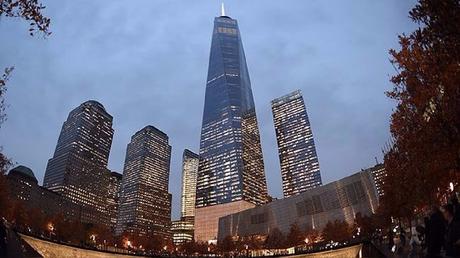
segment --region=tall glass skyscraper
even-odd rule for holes
[[[122,180],[119,209],[116,229],[116,233],[119,234],[126,232],[139,235],[150,236],[156,235],[165,238],[170,238],[171,210],[171,195],[168,191],[170,169],[171,147],[169,144],[169,139],[167,135],[153,126],[146,126],[131,137],[131,141],[128,145],[126,155]]]
[[[215,18],[211,47],[201,134],[200,149],[200,161],[197,181],[196,202],[195,239],[206,241],[217,237],[217,230],[218,216],[224,215],[267,202],[267,192],[260,138],[250,80],[240,33],[236,19],[223,15]]]
[[[296,195],[310,189],[321,185],[322,183],[317,154],[310,124],[301,92],[298,90],[291,93],[271,101],[279,154],[283,185],[283,191],[284,197]]]
[[[176,221],[172,221],[171,230],[173,237],[173,242],[177,245],[182,244],[193,239],[194,233],[195,204],[196,196],[196,183],[199,161],[199,155],[187,149],[185,149],[183,153],[182,182],[181,209],[181,216],[180,220]]]
[[[102,104],[94,100],[90,100],[83,103],[78,107],[71,111],[63,125],[53,157],[48,162],[44,179],[44,187],[61,194],[77,204],[91,207],[95,211],[90,214],[86,214],[80,219],[84,222],[98,223],[110,226],[109,216],[107,213],[107,195],[110,172],[106,169],[114,131],[112,128],[112,117],[105,109]]]
[[[196,184],[197,176],[199,161],[199,156],[195,153],[187,149],[185,149],[183,153],[182,183],[181,209],[181,214],[182,220],[185,220],[193,222],[194,221],[195,211],[196,189]]]

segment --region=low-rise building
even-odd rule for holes
[[[193,240],[194,234],[194,225],[192,221],[180,220],[176,220],[178,221],[172,221],[171,230],[172,235],[173,239],[173,243],[176,245],[180,245]]]
[[[302,230],[311,229],[322,230],[329,221],[342,220],[352,224],[357,213],[364,215],[369,215],[375,212],[377,208],[378,202],[376,187],[370,171],[362,171],[334,182],[318,187],[309,190],[297,195],[282,199],[276,200],[267,204],[246,210],[223,217],[219,218],[218,239],[222,239],[228,236],[234,236],[268,235],[275,227],[285,234],[289,234],[288,233],[292,224],[297,224]]]
[[[7,178],[9,195],[12,201],[22,203],[27,210],[31,210],[33,209],[40,210],[45,215],[52,217],[60,214],[67,220],[81,221],[83,216],[92,212],[92,210],[88,210],[83,207],[72,202],[65,197],[44,187],[38,185],[38,181],[30,168],[23,166],[18,166],[9,171]]]

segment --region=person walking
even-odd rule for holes
[[[443,216],[441,212],[437,206],[432,206],[432,211],[427,224],[426,229],[426,236],[427,256],[428,258],[437,257],[441,257],[440,255],[441,249],[443,245],[445,232],[445,225]]]
[[[7,236],[6,227],[2,219],[0,219],[0,257],[6,257],[7,255]]]
[[[460,222],[455,219],[454,205],[450,204],[446,204],[443,208],[442,212],[444,217],[447,222],[447,228],[445,244],[446,256],[449,257],[460,257]]]

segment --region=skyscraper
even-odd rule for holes
[[[384,186],[387,174],[385,168],[384,164],[383,164],[379,163],[381,164],[376,164],[376,165],[365,170],[369,170],[371,173],[374,180],[378,196],[380,199],[384,194]]]
[[[200,160],[197,180],[195,226],[195,240],[205,241],[217,238],[218,218],[225,215],[262,204],[267,201],[267,192],[263,160],[254,102],[251,87],[247,65],[237,21],[227,16],[222,12],[221,16],[215,18],[211,47],[201,134],[200,149]]]
[[[153,126],[146,126],[131,137],[131,141],[127,147],[121,190],[120,202],[117,222],[116,233],[120,234],[124,232],[128,232],[140,235],[149,236],[156,235],[165,238],[170,238],[171,209],[171,196],[168,192],[169,177],[170,169],[171,147],[168,142],[169,140],[167,135]]]
[[[314,141],[312,131],[301,92],[298,90],[276,99],[271,102],[278,146],[279,155],[283,185],[283,190],[284,198],[301,193],[307,190],[322,185],[319,164]]]
[[[59,193],[63,196],[68,198],[73,202],[77,204],[93,208],[94,212],[85,215],[80,219],[84,222],[88,222],[109,225],[109,218],[107,212],[106,206],[108,179],[107,164],[113,136],[112,121],[112,117],[98,101],[91,100],[83,103],[78,107],[71,111],[62,128],[53,157],[48,162],[44,179],[44,186],[49,189]]]
[[[120,191],[122,178],[122,175],[116,172],[112,171],[111,173],[110,171],[108,190],[108,196],[107,201],[108,211],[110,215],[110,224],[111,228],[113,231],[115,230],[117,218],[120,195]]]
[[[182,220],[185,220],[193,222],[194,221],[195,211],[196,187],[196,183],[199,161],[199,156],[186,148],[183,153],[182,183],[181,209],[181,214]]]
[[[195,211],[196,189],[196,181],[198,169],[199,161],[199,156],[186,148],[183,153],[182,182],[181,209],[181,219],[177,221],[172,221],[171,231],[173,236],[173,240],[175,244],[182,244],[193,239],[194,235],[194,223]]]

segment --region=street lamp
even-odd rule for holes
[[[96,243],[96,236],[97,235],[93,234],[91,235],[90,236],[90,240],[94,243]]]
[[[54,227],[53,223],[51,222],[49,222],[47,226],[49,231],[49,237],[51,240],[51,236],[55,228]]]

